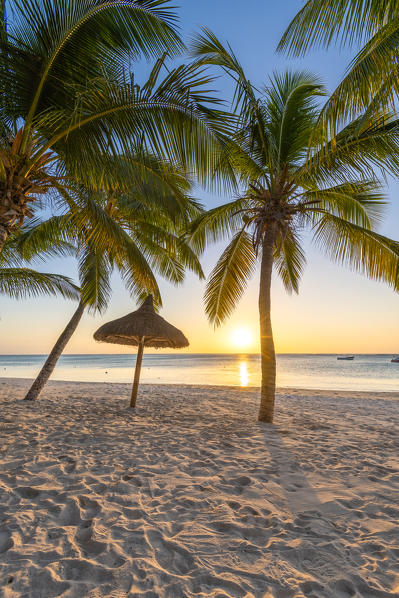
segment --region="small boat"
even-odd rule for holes
[[[346,356],[339,356],[338,355],[337,360],[343,360],[350,361],[354,360],[354,356],[353,355],[349,356],[350,355]]]
[[[397,357],[396,357],[392,359],[391,358],[391,363],[399,363],[399,356]]]

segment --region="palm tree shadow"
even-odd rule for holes
[[[305,511],[320,511],[322,506],[317,493],[311,484],[303,471],[296,454],[284,441],[284,436],[288,435],[290,431],[274,426],[268,426],[268,430],[264,432],[263,436],[265,447],[265,451],[269,453],[272,470],[278,474],[278,481],[276,480],[280,487],[288,510],[294,516]]]

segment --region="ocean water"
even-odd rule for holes
[[[399,363],[390,363],[392,355],[356,355],[354,361],[338,361],[336,355],[326,354],[278,354],[277,359],[277,385],[283,387],[370,391],[399,391]],[[143,360],[141,382],[146,383],[195,384],[249,386],[258,386],[260,381],[260,355],[232,354],[162,354],[146,353]],[[56,380],[106,382],[132,382],[135,359],[135,354],[104,355],[66,355],[62,356],[52,378]],[[0,377],[35,377],[45,360],[45,355],[0,355]]]

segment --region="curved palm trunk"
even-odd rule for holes
[[[136,362],[135,370],[134,379],[131,396],[130,407],[135,409],[138,392],[140,376],[141,370],[142,360],[144,349],[144,342],[145,340],[143,336],[139,341]]]
[[[52,373],[58,361],[66,346],[76,329],[82,317],[85,308],[84,304],[81,300],[77,309],[64,330],[56,342],[46,361],[41,370],[24,399],[28,401],[33,401],[37,399]]]
[[[276,224],[271,224],[266,232],[262,248],[262,254],[260,278],[259,301],[260,331],[261,359],[261,399],[259,413],[258,417],[259,421],[272,423],[274,410],[276,379],[276,365],[275,352],[271,320],[271,284],[273,264],[273,257],[276,235]]]

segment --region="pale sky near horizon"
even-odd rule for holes
[[[399,353],[399,296],[385,285],[371,281],[336,264],[324,257],[305,239],[308,262],[298,295],[287,295],[280,281],[275,277],[273,285],[273,325],[277,352],[342,353]],[[275,48],[284,29],[302,4],[301,0],[288,0],[279,3],[249,0],[245,3],[237,0],[200,1],[184,1],[178,10],[185,39],[202,25],[206,25],[222,39],[229,41],[252,81],[260,85],[275,71],[290,68],[310,70],[320,76],[331,92],[341,78],[353,52],[340,52],[333,48],[328,51],[320,50],[300,60],[293,60],[275,54]],[[204,284],[189,274],[184,284],[177,288],[164,282],[160,283],[164,305],[161,315],[184,331],[190,342],[189,352],[200,353],[257,352],[259,348],[257,301],[258,275],[254,276],[245,295],[230,320],[216,331],[207,323],[202,302]],[[73,302],[57,298],[42,298],[16,301],[0,296],[0,354],[16,354],[47,353],[76,308]],[[134,310],[136,306],[116,274],[113,278],[113,295],[107,312],[94,317],[86,313],[65,353],[114,353],[131,352],[128,347],[96,343],[91,335],[103,323]],[[399,182],[391,181],[387,192],[390,203],[380,233],[399,239]],[[76,273],[74,260],[63,258],[39,265],[37,269],[62,273],[74,277]],[[211,270],[223,246],[216,246],[207,250],[202,261],[206,274]],[[210,208],[226,198],[200,190],[197,195]],[[252,339],[246,346],[235,343],[238,329],[247,331]],[[228,94],[228,85],[220,79],[218,83],[223,98]]]

